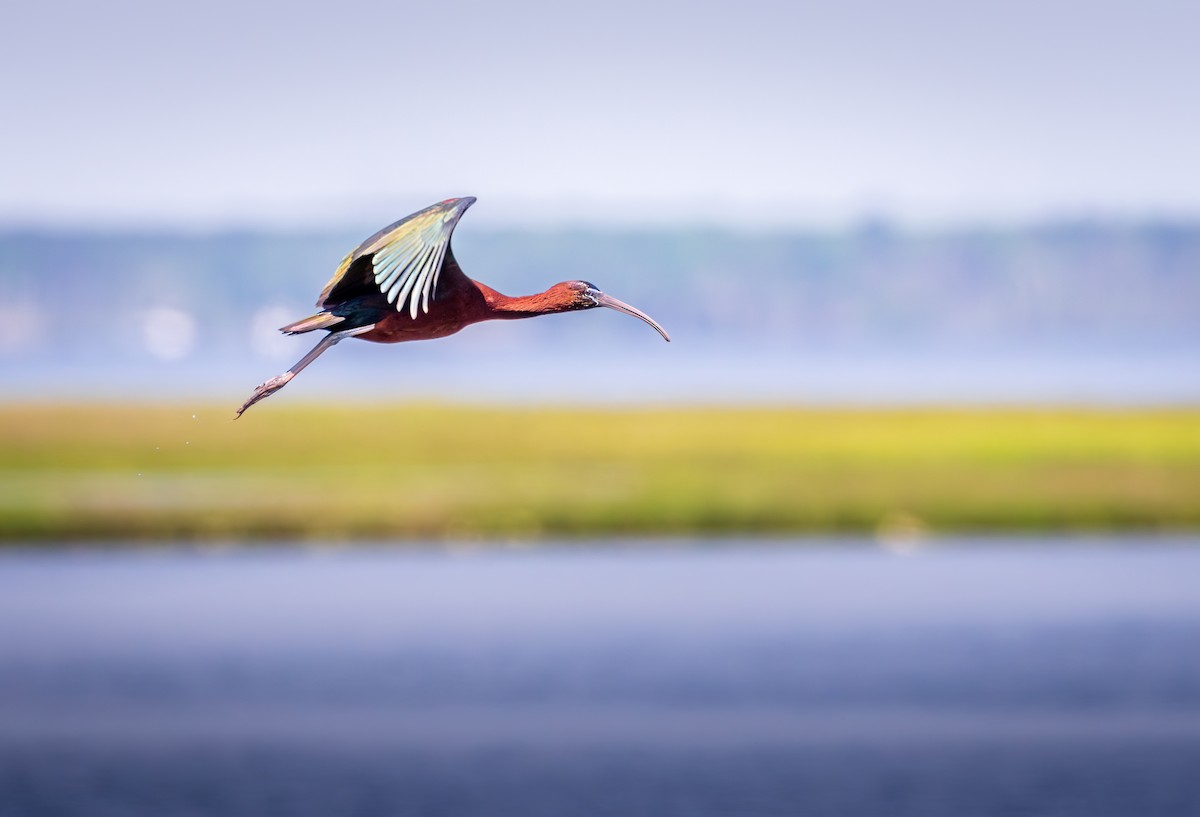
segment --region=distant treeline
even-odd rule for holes
[[[557,280],[586,278],[641,306],[673,329],[718,342],[853,346],[944,344],[987,345],[1021,344],[1118,345],[1195,344],[1200,338],[1200,224],[1051,224],[1021,228],[906,232],[878,222],[836,232],[737,233],[708,230],[605,231],[601,230],[489,231],[466,222],[455,240],[455,252],[467,272],[513,294],[536,291]],[[248,322],[263,308],[275,306],[302,314],[345,253],[378,225],[365,224],[355,231],[225,232],[206,234],[0,232],[0,274],[9,315],[20,315],[0,331],[0,356],[34,352],[47,356],[83,349],[115,359],[145,354],[141,321],[149,309],[168,308],[190,313],[203,328],[203,350],[214,355],[243,353]],[[557,337],[567,324],[548,320],[521,336],[528,342]],[[606,337],[624,337],[616,322],[590,322],[586,331]]]

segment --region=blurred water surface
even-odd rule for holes
[[[1200,540],[998,540],[938,541],[913,551],[880,548],[866,542],[603,544],[504,550],[276,547],[267,549],[11,551],[0,554],[0,815],[512,814],[1175,815],[1200,812]]]

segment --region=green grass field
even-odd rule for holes
[[[228,406],[0,405],[0,539],[10,541],[105,539],[399,538],[403,539],[826,532],[1072,531],[1200,529],[1200,410],[1124,411],[1040,410],[583,409],[491,409],[428,405],[311,407],[285,403],[257,407],[236,423]]]

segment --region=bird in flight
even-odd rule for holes
[[[261,384],[237,411],[238,417],[254,404],[281,389],[325,351],[349,336],[382,344],[450,336],[470,324],[488,320],[525,318],[604,306],[644,320],[669,341],[666,331],[645,313],[600,291],[594,284],[578,280],[558,283],[541,293],[517,297],[506,296],[465,275],[455,259],[450,246],[452,232],[465,211],[477,200],[472,196],[439,202],[378,231],[345,257],[317,300],[318,313],[283,327],[279,330],[289,335],[324,329],[329,332],[317,345],[287,371]]]

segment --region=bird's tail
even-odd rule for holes
[[[342,322],[344,318],[328,312],[322,312],[317,314],[289,324],[280,328],[281,332],[288,334],[299,334],[321,329],[328,329]]]

